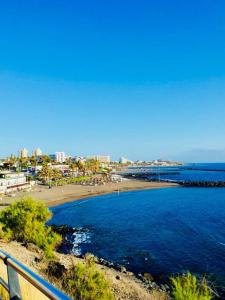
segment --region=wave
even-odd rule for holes
[[[81,245],[88,244],[92,243],[91,242],[91,233],[90,231],[85,229],[85,230],[81,228],[81,231],[73,233],[73,242],[72,240],[73,245],[72,250],[71,252],[76,255],[81,255],[82,253],[82,249]]]

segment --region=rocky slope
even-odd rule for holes
[[[29,244],[25,246],[17,242],[4,243],[0,241],[0,248],[12,256],[51,283],[61,289],[60,278],[60,273],[69,268],[73,263],[77,263],[84,260],[83,259],[67,254],[63,254],[56,252],[56,256],[58,261],[53,267],[43,258],[43,254],[36,246]],[[96,265],[112,283],[112,289],[117,300],[124,300],[128,299],[137,300],[165,300],[169,299],[168,295],[164,292],[155,283],[151,281],[151,278],[146,278],[142,280],[137,279],[131,272],[128,272],[123,268],[119,271],[105,265],[108,263],[99,262]]]

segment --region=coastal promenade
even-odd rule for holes
[[[140,180],[131,179],[129,180],[123,180],[122,182],[114,183],[107,183],[104,185],[91,186],[87,185],[77,185],[69,184],[67,185],[54,187],[50,189],[48,187],[39,185],[35,186],[31,192],[18,192],[15,197],[5,197],[2,199],[1,206],[2,207],[13,202],[21,197],[29,195],[37,199],[45,201],[48,206],[54,206],[68,202],[81,199],[100,195],[113,193],[117,193],[134,190],[154,189],[179,186],[173,183],[159,182],[151,182]]]

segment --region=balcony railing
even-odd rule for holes
[[[4,252],[5,251],[0,250],[0,299],[21,300],[45,300],[49,299],[56,300],[69,300],[70,298],[36,274],[30,270],[11,256]]]

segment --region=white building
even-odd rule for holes
[[[24,173],[18,173],[7,171],[0,173],[0,194],[3,194],[8,193],[12,191],[23,190],[21,189],[29,188],[31,184],[27,183],[26,177]]]
[[[108,155],[96,155],[92,157],[89,157],[96,160],[97,160],[101,163],[106,163],[106,164],[110,163],[111,159],[112,158]]]
[[[42,155],[42,150],[40,148],[36,148],[33,152],[33,155],[37,157]]]
[[[23,148],[20,152],[20,157],[23,158],[27,158],[28,156],[28,150],[25,148]]]
[[[119,159],[119,163],[123,164],[132,163],[134,162],[124,157],[122,157]]]
[[[85,157],[77,156],[73,158],[73,161],[77,162],[80,161],[81,163],[85,163],[87,159]]]
[[[65,152],[56,152],[55,154],[55,158],[56,162],[60,163],[64,163],[66,161],[66,157]]]

